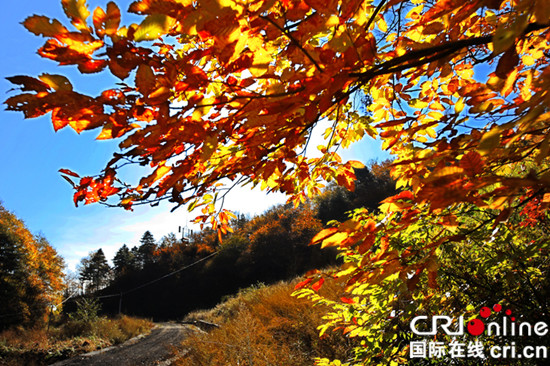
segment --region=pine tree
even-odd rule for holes
[[[119,278],[132,272],[137,270],[136,258],[133,252],[124,244],[117,252],[114,257],[113,261],[114,265],[114,273],[115,279]]]
[[[82,282],[87,285],[86,288],[86,292],[95,292],[102,288],[108,284],[109,276],[111,269],[101,248],[95,252],[92,252],[89,256],[81,260],[81,265],[79,269],[79,277]]]
[[[155,240],[151,232],[147,230],[143,235],[140,241],[140,246],[138,249],[139,256],[139,260],[143,268],[150,265],[154,262],[154,253],[157,247]]]

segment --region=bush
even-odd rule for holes
[[[83,297],[76,301],[76,306],[77,308],[75,312],[69,314],[69,318],[76,321],[90,322],[95,321],[98,317],[98,313],[101,309],[101,305],[97,299],[93,298],[87,298]]]
[[[72,357],[78,354],[88,352],[123,342],[131,338],[149,331],[153,325],[151,321],[124,316],[114,319],[109,319],[97,316],[87,320],[78,319],[74,316],[65,323],[51,329],[39,328],[33,328],[25,329],[21,327],[11,329],[0,332],[0,365],[20,366],[39,365],[44,365]]]
[[[323,338],[319,338],[317,327],[323,322],[322,317],[327,310],[320,306],[314,307],[306,300],[298,299],[290,295],[293,291],[295,283],[284,282],[271,286],[259,286],[241,291],[239,294],[211,310],[192,313],[187,316],[187,320],[203,320],[221,326],[207,333],[195,333],[185,340],[183,345],[188,353],[176,363],[181,366],[238,364],[251,366],[256,365],[311,365],[315,357],[347,358],[349,348],[348,339],[337,333],[326,334]],[[341,284],[334,282],[329,285],[328,280],[322,290],[337,297],[342,291]]]

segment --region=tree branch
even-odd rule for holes
[[[282,34],[284,34],[291,42],[292,43],[301,50],[308,59],[312,62],[319,72],[324,72],[324,71],[311,55],[308,53],[296,39],[270,18],[266,16],[261,16],[259,17],[266,20],[280,30]]]
[[[477,37],[455,41],[423,49],[408,52],[404,55],[385,62],[372,69],[358,73],[350,73],[349,76],[354,77],[358,77],[361,82],[365,83],[377,76],[395,72],[422,65],[446,57],[451,54],[459,51],[468,46],[477,46],[492,43],[494,35],[486,35],[488,36]],[[549,24],[530,23],[524,32],[524,35],[535,31],[550,27]]]

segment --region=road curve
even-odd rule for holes
[[[53,364],[53,366],[130,366],[170,365],[170,361],[174,356],[174,350],[178,348],[182,340],[190,333],[197,331],[195,327],[188,325],[184,325],[172,323],[162,323],[153,328],[150,334],[144,337],[131,340],[120,345],[78,356]]]

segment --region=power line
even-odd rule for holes
[[[164,275],[158,278],[145,283],[141,285],[135,287],[129,290],[124,291],[117,294],[104,295],[97,297],[98,299],[116,297],[121,297],[126,294],[137,290],[164,279],[172,276],[178,273],[196,265],[214,256],[220,252],[216,251],[205,257],[198,260],[179,269]],[[5,314],[0,315],[0,318],[22,315],[26,313],[25,311],[15,313]],[[60,303],[60,305],[75,297],[77,294],[72,294]],[[45,305],[37,305],[27,307],[30,309],[37,308]]]
[[[179,269],[164,275],[158,278],[145,283],[128,290],[116,294],[104,295],[96,298],[106,298],[120,296],[124,295],[142,288],[166,278],[170,277],[176,274],[208,259],[214,256],[220,252],[217,251],[213,253]]]

